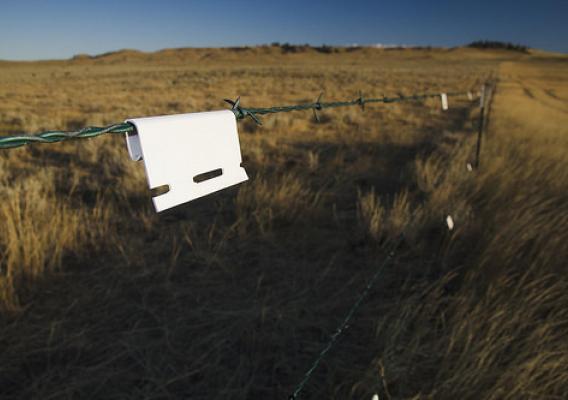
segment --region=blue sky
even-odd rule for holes
[[[479,39],[510,41],[549,50],[568,52],[568,0],[513,1],[503,0],[402,0],[392,1],[348,0],[344,1],[330,0],[283,0],[278,2],[247,0],[211,0],[193,1],[189,0],[87,1],[55,0],[48,1],[0,0],[0,59],[28,59],[67,58],[79,53],[97,54],[124,48],[131,48],[149,51],[170,47],[193,47],[251,45],[278,42],[345,45],[354,44],[399,44],[453,46]]]

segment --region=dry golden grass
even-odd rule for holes
[[[243,185],[240,189],[235,200],[236,213],[241,234],[246,234],[251,222],[262,235],[271,231],[275,223],[283,223],[312,218],[316,215],[319,195],[309,188],[309,184],[297,176],[287,174],[282,176],[267,178],[257,175],[250,185]]]
[[[142,165],[129,161],[123,138],[111,137],[1,151],[0,161],[0,398],[238,399],[287,397],[385,256],[385,245],[404,232],[404,242],[345,334],[308,383],[304,398],[369,398],[377,392],[381,399],[562,399],[568,391],[568,245],[568,113],[568,64],[565,57],[463,49],[394,51],[361,49],[324,54],[311,50],[283,54],[279,48],[183,50],[153,53],[123,52],[94,58],[32,63],[0,63],[0,132],[10,133],[70,128],[121,121],[128,117],[208,110],[223,107],[221,99],[241,95],[244,105],[259,106],[314,100],[322,90],[327,100],[366,96],[475,88],[493,72],[499,77],[478,172],[468,172],[466,164],[473,161],[477,107],[465,98],[450,98],[450,110],[442,113],[438,100],[323,112],[319,125],[306,113],[266,116],[262,128],[246,121],[239,125],[244,165],[252,179],[248,183],[157,216],[152,209]],[[451,214],[456,228],[450,232],[444,222]]]
[[[112,231],[109,222],[110,216],[109,209],[99,201],[92,208],[86,207],[79,209],[74,208],[55,194],[55,178],[51,170],[39,172],[20,181],[6,182],[2,185],[0,208],[0,229],[2,233],[0,244],[2,251],[2,275],[0,275],[0,304],[9,310],[16,310],[19,304],[17,290],[44,277],[46,273],[53,272],[55,268],[61,268],[63,256],[72,254],[77,256],[91,243],[95,249]]]

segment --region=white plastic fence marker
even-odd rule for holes
[[[446,93],[441,93],[441,97],[442,109],[444,110],[448,110],[448,98]]]
[[[482,85],[481,91],[479,92],[480,102],[480,108],[482,109],[484,108],[485,100],[485,95],[486,89],[485,85],[486,84]]]
[[[471,102],[473,99],[473,94],[471,91],[467,93],[468,97],[468,98]]]
[[[240,165],[242,161],[235,114],[229,110],[131,119],[126,120],[136,127],[136,134],[126,134],[127,146],[131,158],[136,161],[143,160],[150,189],[167,186],[170,190],[153,198],[154,207],[159,212],[248,180],[246,172]]]
[[[451,216],[452,215],[448,215],[446,219],[446,222],[448,226],[448,228],[451,232],[454,228],[454,222]]]
[[[473,168],[471,163],[467,163],[467,165],[466,166],[468,171],[471,172],[473,171]]]

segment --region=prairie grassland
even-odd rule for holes
[[[326,55],[310,49],[284,55],[280,48],[169,50],[151,54],[122,52],[95,58],[29,63],[0,63],[0,130],[7,134],[113,123],[132,117],[224,108],[221,99],[241,96],[244,105],[261,106],[314,100],[322,90],[328,100],[357,97],[359,90],[370,96],[474,89],[492,73],[499,78],[478,172],[467,172],[466,164],[473,161],[477,106],[465,98],[450,98],[450,110],[442,113],[438,100],[325,111],[319,124],[307,112],[264,117],[262,128],[245,120],[239,125],[244,164],[252,180],[242,185],[157,216],[153,211],[141,164],[129,161],[123,138],[108,137],[49,145],[38,145],[0,152],[0,393],[2,398],[201,399],[286,398],[379,265],[393,240],[404,231],[404,242],[347,331],[316,372],[303,393],[306,398],[369,398],[377,392],[381,399],[477,399],[562,398],[568,391],[568,277],[566,270],[568,231],[568,62],[561,56],[472,50],[403,50],[345,49]],[[456,223],[453,232],[444,223],[449,214]]]

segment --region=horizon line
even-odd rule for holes
[[[153,50],[142,50],[135,48],[121,48],[94,54],[86,53],[78,53],[66,58],[48,58],[26,59],[8,59],[0,58],[0,62],[39,62],[62,61],[68,61],[83,57],[93,59],[100,58],[124,52],[134,52],[144,54],[151,54],[169,50],[214,49],[237,49],[275,47],[285,47],[285,46],[317,49],[328,48],[362,48],[382,50],[408,50],[417,49],[434,50],[466,48],[470,48],[471,43],[453,46],[449,46],[400,44],[386,44],[382,43],[364,44],[359,44],[355,43],[349,44],[325,44],[317,45],[306,43],[294,43],[273,41],[272,43],[236,45],[216,46],[196,46],[166,47]],[[568,52],[547,50],[528,46],[524,46],[528,50],[535,50],[555,54],[568,55]],[[478,49],[479,50],[504,50],[506,49],[494,48]],[[494,41],[506,44],[508,42]]]

